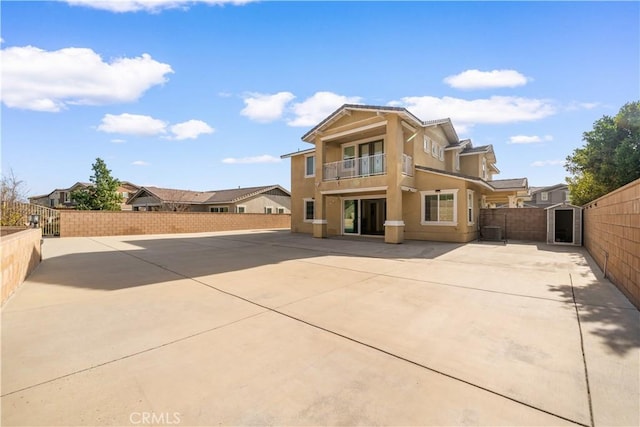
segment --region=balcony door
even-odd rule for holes
[[[383,141],[381,140],[376,141],[359,144],[358,149],[360,165],[360,175],[370,175],[384,173]]]

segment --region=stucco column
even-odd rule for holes
[[[387,117],[387,127],[385,139],[386,148],[387,180],[388,185],[387,192],[387,202],[385,228],[385,242],[395,244],[402,243],[404,239],[404,227],[402,203],[402,191],[400,186],[402,169],[403,139],[403,134],[400,119],[396,114],[389,114]]]
[[[313,237],[320,238],[327,238],[327,232],[326,198],[321,193],[320,189],[323,178],[323,166],[325,162],[325,147],[320,135],[318,133],[315,137],[315,144],[316,148],[315,153],[315,181],[314,204]]]

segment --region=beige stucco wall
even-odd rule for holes
[[[305,178],[305,155],[297,155],[291,157],[291,205],[290,209],[291,213],[291,232],[312,233],[313,229],[312,222],[304,222],[304,204],[303,200],[306,198],[313,198],[315,190],[315,182],[314,177]]]
[[[403,192],[403,207],[405,226],[405,239],[428,240],[450,242],[467,242],[477,238],[477,227],[482,194],[488,191],[479,185],[464,180],[418,171],[416,175],[416,182],[417,192]],[[457,225],[448,226],[434,225],[421,225],[422,209],[422,196],[420,191],[439,190],[457,190]],[[467,189],[474,191],[474,205],[473,209],[474,219],[473,224],[469,225],[467,219]]]
[[[480,177],[481,175],[482,160],[483,156],[479,154],[475,155],[471,155],[461,156],[460,161],[460,173],[466,175]]]

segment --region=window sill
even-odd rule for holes
[[[424,226],[456,226],[458,225],[457,222],[429,222],[421,221],[421,225]]]

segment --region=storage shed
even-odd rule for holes
[[[547,244],[560,244],[582,246],[582,208],[580,207],[565,203],[561,203],[545,208],[547,215]]]

